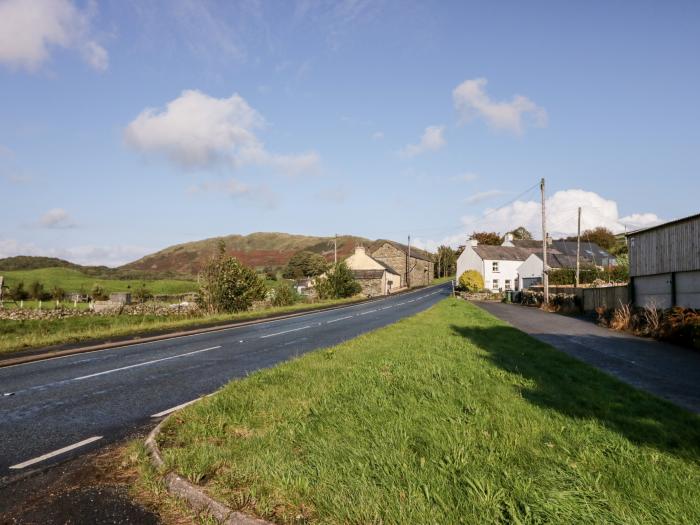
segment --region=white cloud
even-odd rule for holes
[[[71,228],[76,226],[75,225],[67,211],[61,208],[53,208],[44,213],[39,220],[39,225],[46,228],[57,229]]]
[[[499,190],[487,190],[489,191],[478,192],[473,194],[464,200],[464,203],[468,205],[474,205],[504,194],[506,192]]]
[[[91,35],[90,23],[92,16],[89,9],[81,10],[70,0],[5,0],[0,3],[0,62],[13,67],[35,71],[48,60],[53,47],[77,50],[95,70],[104,71],[108,66],[108,53]]]
[[[418,144],[412,144],[408,145],[401,150],[401,155],[407,157],[412,157],[428,151],[435,151],[440,149],[446,145],[446,141],[444,137],[444,126],[427,126]]]
[[[372,134],[372,139],[376,141],[383,140],[385,136],[384,132],[380,131],[377,131]]]
[[[256,135],[256,131],[264,127],[264,118],[237,93],[228,98],[215,98],[196,90],[186,90],[177,98],[169,102],[164,110],[149,108],[141,112],[125,129],[125,137],[127,144],[144,153],[162,154],[185,169],[209,168],[223,164],[231,169],[246,165],[265,166],[289,175],[314,172],[318,169],[320,158],[316,152],[309,152],[298,155],[279,155],[268,152]]]
[[[471,182],[475,181],[478,177],[478,174],[470,172],[466,172],[449,178],[451,179],[449,180],[456,182]]]
[[[596,193],[579,189],[557,191],[546,200],[548,231],[552,237],[557,238],[575,234],[577,229],[577,208],[582,207],[581,230],[591,229],[600,226],[607,227],[615,233],[653,225],[663,221],[654,213],[637,213],[620,217],[617,203]],[[465,242],[472,231],[494,231],[503,233],[519,226],[524,226],[536,237],[541,237],[541,209],[539,201],[523,201],[519,200],[499,209],[486,209],[481,216],[471,215],[461,217],[462,229],[461,233],[444,237],[440,239],[425,239],[416,241],[428,249],[433,249],[442,244],[456,246]]]
[[[14,239],[0,239],[0,258],[18,255],[28,255],[56,257],[80,264],[87,265],[95,265],[118,266],[135,260],[154,251],[143,246],[131,245],[83,245],[61,248],[42,248],[33,243],[21,242]]]
[[[485,89],[487,81],[484,77],[465,81],[455,88],[453,92],[453,99],[455,107],[460,116],[461,123],[467,122],[477,117],[483,118],[490,127],[497,130],[504,130],[518,134],[522,133],[524,126],[524,117],[531,117],[532,124],[542,127],[547,124],[547,112],[526,97],[516,94],[510,102],[496,102],[491,100]]]

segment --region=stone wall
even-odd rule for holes
[[[381,276],[380,278],[361,279],[357,279],[357,281],[360,285],[362,289],[361,293],[364,295],[374,297],[383,295],[383,284]]]

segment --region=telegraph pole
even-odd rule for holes
[[[336,232],[334,239],[334,264],[337,265],[337,234]]]
[[[547,254],[547,239],[546,220],[545,197],[545,180],[543,177],[540,184],[541,192],[541,203],[542,225],[542,248],[543,270],[543,304],[547,305],[549,301],[549,286],[548,277]]]
[[[577,244],[576,267],[575,285],[577,289],[580,283],[579,279],[580,271],[580,246],[581,224],[581,206],[578,209],[578,221]]]
[[[407,288],[410,288],[410,262],[411,242],[411,238],[409,234],[408,236],[408,248],[406,266],[406,282]]]

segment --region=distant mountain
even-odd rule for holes
[[[261,269],[268,266],[277,269],[285,266],[291,257],[300,250],[307,250],[324,255],[328,261],[333,261],[333,237],[322,237],[275,233],[258,232],[247,235],[230,235],[175,245],[164,249],[122,266],[118,270],[141,271],[175,274],[196,275],[208,260],[216,254],[220,239],[225,242],[227,254],[236,257],[244,264]],[[357,245],[369,246],[372,241],[365,238],[345,235],[338,237],[338,259],[344,258],[351,254]]]
[[[0,259],[0,271],[31,270],[55,267],[69,268],[73,269],[82,270],[82,266],[62,259],[53,257],[31,256],[14,256]]]

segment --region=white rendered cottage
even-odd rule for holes
[[[475,270],[481,274],[484,279],[485,288],[494,292],[518,289],[518,269],[522,264],[532,253],[531,249],[508,246],[479,245],[477,241],[473,239],[468,241],[467,245],[457,261],[457,279],[467,270]]]

